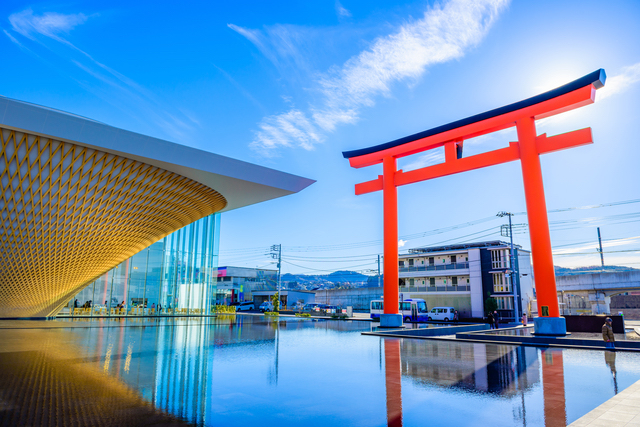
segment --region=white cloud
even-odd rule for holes
[[[352,16],[351,12],[345,8],[343,6],[340,2],[341,1],[336,0],[335,6],[336,12],[339,18],[348,18]]]
[[[35,35],[39,34],[59,40],[60,34],[67,33],[77,26],[82,24],[87,21],[87,16],[81,13],[75,14],[63,14],[52,12],[48,12],[38,16],[34,15],[32,9],[27,9],[21,12],[15,13],[9,16],[9,21],[12,25],[12,29],[20,34],[33,40]]]
[[[263,31],[244,28],[233,24],[228,24],[229,28],[246,38],[257,47],[264,56],[283,74],[291,74],[293,70],[301,70],[307,72],[311,72],[311,68],[306,59],[313,53],[303,46],[304,38],[308,35],[309,31],[302,28],[290,25],[275,25],[267,28]]]
[[[439,147],[428,151],[424,154],[417,156],[413,161],[402,168],[405,172],[418,169],[429,166],[445,162],[444,147]]]
[[[553,250],[553,255],[567,254],[581,252],[591,250],[596,250],[599,248],[599,244],[596,242],[583,245]],[[602,244],[603,249],[634,244],[640,241],[640,236],[604,241]]]
[[[267,117],[263,119],[259,125],[260,130],[256,132],[255,139],[249,146],[266,156],[272,155],[270,150],[279,146],[290,147],[301,147],[310,151],[315,144],[321,142],[322,138],[317,129],[303,113],[296,109],[292,109],[286,113]]]
[[[604,99],[610,96],[623,92],[636,83],[640,82],[640,63],[636,63],[636,64],[629,66],[623,68],[621,73],[607,79],[605,86],[598,91],[597,98]]]
[[[407,242],[408,241],[404,240],[400,239],[398,242],[398,247],[401,248],[399,247],[404,247]]]
[[[508,5],[508,0],[452,0],[443,5],[437,5],[426,10],[422,18],[403,24],[392,34],[375,39],[367,49],[349,59],[341,66],[334,67],[315,79],[311,89],[321,95],[319,101],[309,106],[308,113],[293,109],[280,115],[287,117],[294,111],[303,117],[314,135],[303,139],[305,144],[295,143],[283,129],[277,126],[278,115],[265,118],[259,125],[260,130],[250,146],[264,153],[279,147],[299,146],[308,149],[324,139],[319,132],[331,132],[340,124],[355,123],[359,118],[361,108],[374,106],[378,96],[389,96],[394,84],[401,82],[414,82],[422,76],[430,66],[462,57],[467,50],[477,45],[487,33],[501,12]],[[283,56],[296,58],[300,57],[294,38],[279,26],[280,36],[275,43],[275,48],[267,47],[267,40],[273,40],[274,29],[268,38],[258,31],[244,29],[231,24],[228,26],[243,35],[253,43],[277,66]]]
[[[38,15],[29,9],[9,15],[13,33],[3,30],[9,39],[22,48],[28,49],[15,36],[22,36],[43,46],[53,53],[61,56],[82,71],[84,76],[91,76],[94,80],[88,83],[81,79],[76,80],[82,87],[132,115],[142,112],[147,116],[142,121],[151,121],[165,132],[180,140],[198,123],[197,119],[181,111],[177,106],[166,106],[162,109],[163,101],[154,94],[133,80],[93,58],[90,54],[79,48],[67,39],[71,30],[85,23],[89,17],[83,13],[65,14],[54,12],[46,12]],[[52,40],[67,47],[65,50],[56,49]],[[37,56],[45,62],[44,58]]]

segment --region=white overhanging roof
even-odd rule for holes
[[[223,212],[299,192],[316,181],[309,179],[182,145],[110,126],[96,121],[72,114],[0,96],[0,127],[71,143],[132,159],[176,173],[214,189],[225,197],[228,203]]]

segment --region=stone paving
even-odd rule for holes
[[[640,380],[574,422],[570,424],[570,427],[599,426],[640,426]]]

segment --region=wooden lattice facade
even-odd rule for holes
[[[199,219],[223,209],[227,204],[226,198],[213,189],[181,175],[142,162],[79,145],[0,127],[1,150],[0,162],[0,317],[50,317],[86,284],[146,247],[178,229]]]

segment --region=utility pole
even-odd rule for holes
[[[278,269],[277,286],[278,300],[279,298],[278,305],[280,306],[281,297],[280,293],[281,289],[281,248],[282,250],[281,243],[277,245],[272,245],[270,249],[272,258],[278,260],[277,265]]]
[[[378,278],[377,276],[378,287],[380,287],[380,279],[381,281],[380,273],[380,269],[381,257],[379,253],[378,256],[378,272],[377,270]]]
[[[514,260],[514,247],[513,242],[512,221],[511,219],[512,213],[503,211],[497,214],[498,217],[509,216],[509,225],[510,247],[510,264],[511,272],[510,276],[514,297],[514,321],[518,322],[519,315],[518,310],[519,299],[516,285],[516,281],[514,279],[514,275],[519,275],[519,271],[516,271]]]
[[[604,265],[603,251],[601,238],[600,227],[597,227],[598,238],[599,244],[599,249],[601,260],[601,264],[604,271]]]

